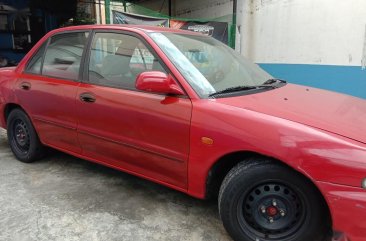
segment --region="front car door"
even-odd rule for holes
[[[96,32],[93,37],[86,68],[87,82],[81,84],[78,93],[77,107],[79,118],[78,132],[84,155],[90,159],[160,182],[183,188],[187,188],[187,164],[189,152],[189,135],[191,115],[191,100],[185,96],[169,96],[138,91],[135,87],[135,79],[140,72],[152,70],[167,72],[166,68],[162,66],[156,55],[143,39],[131,33],[111,32]]]
[[[16,95],[20,104],[30,116],[42,142],[50,146],[74,153],[81,153],[80,145],[78,144],[76,128],[77,124],[76,113],[76,105],[75,100],[79,83],[79,75],[84,49],[88,38],[89,32],[83,31],[56,34],[49,38],[38,50],[29,61],[15,86]]]

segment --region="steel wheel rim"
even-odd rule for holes
[[[30,137],[28,128],[26,124],[23,120],[18,119],[14,121],[14,122],[12,130],[13,132],[13,139],[12,137],[13,146],[17,151],[18,152],[23,154],[27,154],[29,150],[30,146]]]
[[[276,182],[267,182],[255,186],[249,191],[241,195],[238,204],[237,218],[243,231],[254,240],[285,240],[295,235],[305,221],[306,215],[306,208],[301,194],[297,192],[292,188],[282,183]]]

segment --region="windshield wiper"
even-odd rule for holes
[[[209,97],[213,97],[218,95],[223,94],[235,92],[248,90],[263,89],[269,89],[267,88],[274,89],[280,87],[281,84],[285,84],[287,83],[286,81],[281,79],[277,79],[273,78],[274,79],[269,79],[262,84],[263,85],[245,86],[237,86],[226,88],[226,89],[215,92],[209,95]]]
[[[262,84],[263,85],[268,85],[275,84],[286,83],[286,82],[285,80],[273,78],[274,79],[269,79]]]
[[[248,90],[261,89],[271,88],[275,88],[274,86],[268,85],[257,85],[253,86],[240,86],[230,87],[223,90],[218,91],[209,95],[209,97],[213,97],[222,94],[235,92]]]

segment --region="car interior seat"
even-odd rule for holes
[[[103,60],[101,70],[101,74],[106,80],[107,85],[110,85],[119,87],[132,89],[135,88],[135,80],[131,74],[130,68],[130,64],[133,53],[137,45],[137,40],[133,41],[123,41],[114,54],[107,55]]]

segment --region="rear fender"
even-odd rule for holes
[[[6,105],[9,103],[18,103],[16,97],[14,93],[14,86],[17,81],[18,77],[18,75],[15,67],[8,67],[6,68],[1,68],[0,71],[0,127],[5,128],[6,128],[5,111]]]

